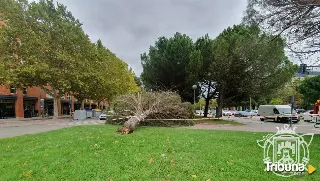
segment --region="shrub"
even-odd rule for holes
[[[175,105],[167,106],[162,110],[161,111],[152,113],[147,116],[147,119],[188,119],[193,118],[193,109],[191,103],[185,102],[187,103],[180,103]]]
[[[177,93],[173,92],[142,92],[136,95],[123,95],[116,99],[114,105],[114,109],[117,115],[125,116],[132,115],[146,115],[148,119],[188,119],[193,118],[193,106],[189,102],[183,103],[181,101],[181,97]],[[128,114],[124,114],[125,111]]]
[[[140,122],[140,126],[149,126],[162,127],[166,127],[183,126],[191,126],[195,125],[195,122],[193,120],[187,119],[144,119],[144,120]],[[108,117],[105,123],[108,124],[119,125],[123,125],[128,119],[128,117],[118,118],[120,117]]]

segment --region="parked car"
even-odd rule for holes
[[[313,110],[308,110],[303,113],[300,114],[313,114]]]
[[[304,121],[305,122],[313,122],[314,116],[311,114],[313,114],[313,110],[308,110],[302,113],[300,113],[299,118],[299,119]]]
[[[109,115],[113,115],[114,113],[114,111],[101,111],[103,112],[99,115],[99,119],[102,120],[106,120],[108,114]]]
[[[258,116],[258,110],[253,110],[251,111],[252,115],[253,116]]]
[[[296,109],[296,112],[299,114],[305,113],[307,111],[303,109]]]
[[[106,116],[106,112],[102,112],[99,116],[99,119],[102,120],[106,120],[107,114]]]
[[[231,115],[233,115],[238,111],[234,110],[229,111],[233,114]]]
[[[222,112],[223,116],[232,116],[232,112],[227,110],[223,110]]]

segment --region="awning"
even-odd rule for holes
[[[38,101],[38,98],[36,97],[24,96],[23,99],[25,101]]]
[[[5,100],[16,100],[17,98],[17,96],[9,95],[0,95],[0,99]]]

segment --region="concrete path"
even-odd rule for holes
[[[11,137],[20,136],[28,134],[33,134],[43,132],[60,129],[63,128],[67,127],[71,127],[72,126],[67,126],[57,125],[53,126],[45,125],[23,125],[25,126],[7,127],[1,127],[0,130],[0,139],[2,138],[6,138]]]
[[[10,137],[23,135],[27,134],[31,134],[55,130],[68,127],[84,125],[95,125],[104,124],[105,121],[100,120],[96,119],[90,119],[82,121],[66,119],[62,119],[54,120],[50,119],[40,120],[35,119],[23,120],[15,120],[11,119],[9,120],[0,120],[0,139]],[[277,132],[277,127],[283,127],[283,123],[266,122],[262,122],[257,118],[236,118],[232,117],[223,119],[228,119],[243,123],[244,125],[224,125],[216,124],[218,125],[210,124],[199,124],[185,128],[192,129],[198,129],[221,130],[248,131],[255,132]],[[320,128],[314,128],[314,123],[301,122],[292,125],[296,127],[296,133],[311,133],[320,134]]]
[[[25,121],[27,120],[21,121],[23,120],[16,120],[10,119],[12,120],[1,120],[0,123],[0,139],[10,137],[19,136],[27,134],[32,134],[49,131],[51,130],[55,130],[68,127],[84,125],[91,125],[104,124],[105,121],[103,121],[95,119],[90,119],[82,121],[75,120],[71,121],[69,120],[71,119],[62,119],[54,120],[50,119],[38,120],[32,119]]]

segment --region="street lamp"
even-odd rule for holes
[[[197,89],[197,85],[193,85],[192,88],[194,91],[194,103],[193,101],[194,108],[195,110],[195,90]]]
[[[41,86],[39,90],[40,94],[40,111],[37,112],[41,114],[37,116],[42,116],[40,117],[44,118],[44,114],[42,110],[43,110],[44,104],[43,106],[44,102],[42,98],[42,95]]]

